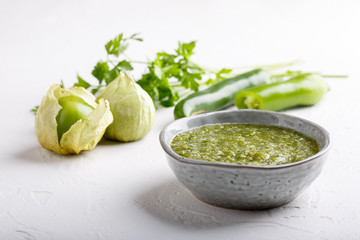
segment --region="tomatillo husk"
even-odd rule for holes
[[[35,130],[38,141],[44,148],[60,154],[77,154],[84,150],[87,151],[93,149],[101,139],[106,129],[112,122],[113,118],[108,101],[103,99],[99,99],[97,104],[94,96],[81,87],[73,87],[69,89],[63,89],[57,84],[53,84],[44,97],[37,111],[35,121]]]
[[[119,76],[110,83],[98,97],[98,98],[103,98],[108,100],[110,104],[110,108],[114,118],[113,123],[106,129],[105,136],[108,139],[127,142],[137,140],[145,136],[151,129],[154,123],[155,111],[154,104],[151,98],[133,79],[129,74],[120,72]]]

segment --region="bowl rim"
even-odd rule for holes
[[[294,167],[294,166],[301,165],[319,158],[321,156],[326,154],[330,148],[331,144],[331,140],[329,132],[325,128],[318,124],[312,121],[299,117],[287,113],[264,110],[244,109],[240,109],[238,110],[223,110],[200,114],[182,118],[173,121],[161,130],[159,137],[160,143],[164,151],[174,159],[177,161],[185,163],[197,165],[201,165],[225,168],[235,168],[258,169],[278,169]],[[312,125],[318,129],[324,134],[325,138],[325,144],[323,148],[317,153],[303,160],[291,163],[277,165],[265,166],[243,165],[229,163],[217,162],[212,162],[186,158],[179,155],[171,149],[170,145],[165,143],[165,135],[169,129],[175,122],[184,121],[188,121],[192,119],[205,117],[213,115],[230,113],[232,112],[261,112],[265,114],[272,114],[284,116],[291,119],[297,119]]]

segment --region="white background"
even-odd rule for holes
[[[359,159],[360,129],[360,86],[359,82],[360,70],[360,5],[359,1],[287,1],[283,0],[227,1],[184,0],[177,1],[10,1],[0,0],[0,77],[1,81],[0,160],[0,239],[210,239],[360,239],[360,163]],[[267,211],[239,211],[216,208],[198,201],[177,181],[167,163],[158,141],[159,131],[173,120],[172,109],[157,110],[155,124],[151,132],[140,141],[125,144],[104,141],[92,151],[69,157],[58,155],[41,148],[36,139],[34,129],[34,116],[28,111],[39,103],[51,84],[64,81],[67,86],[73,85],[77,73],[89,80],[93,66],[105,57],[104,44],[121,32],[129,35],[139,31],[145,42],[133,44],[128,53],[137,60],[151,59],[157,51],[175,49],[178,41],[197,40],[194,61],[203,65],[221,68],[284,62],[299,59],[306,63],[295,68],[327,74],[348,74],[348,79],[327,79],[331,90],[317,106],[291,110],[286,112],[317,122],[327,128],[332,138],[332,151],[320,177],[291,204]],[[144,66],[138,65],[133,74],[137,76],[144,72]]]

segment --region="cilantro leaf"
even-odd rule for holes
[[[211,85],[226,78],[227,77],[223,75],[230,74],[232,71],[232,69],[224,68],[215,73],[215,78],[211,78],[206,81],[206,85]]]
[[[195,91],[199,91],[198,90],[200,84],[195,80],[197,79],[201,79],[201,74],[197,73],[195,74],[187,73],[181,80],[181,85],[185,87],[186,88],[191,89]]]
[[[61,80],[60,83],[60,87],[64,89],[65,87],[63,80]]]
[[[78,82],[73,85],[79,87],[84,87],[86,89],[90,87],[92,85],[86,81],[78,75],[77,78]]]
[[[97,86],[92,89],[91,88],[91,92],[94,96],[103,86],[101,85],[99,85]]]
[[[174,54],[163,52],[157,53],[155,60],[148,64],[148,73],[144,74],[138,82],[138,84],[146,90],[155,102],[159,102],[161,106],[167,107],[174,106],[179,97],[179,91],[181,88],[190,89],[193,91],[198,91],[202,77],[205,72],[201,67],[191,62],[190,57],[194,54],[193,50],[197,42],[193,41],[194,42],[184,43],[179,42]]]
[[[197,42],[193,41],[188,43],[183,43],[179,42],[178,44],[179,46],[177,50],[176,51],[178,54],[184,57],[184,59],[188,60],[194,53],[193,54],[193,50],[195,47],[196,43]]]
[[[169,86],[163,85],[165,86],[161,86],[158,88],[159,92],[158,97],[161,105],[165,107],[169,107],[174,106],[175,103],[178,99],[178,95],[177,93],[173,91],[173,89]]]
[[[105,82],[107,86],[110,83],[119,75],[120,72],[121,71],[116,68],[111,69],[113,70],[108,71],[105,75]]]
[[[36,106],[30,110],[31,112],[35,115],[38,110],[39,106],[38,104],[37,106]]]
[[[116,65],[116,67],[118,70],[129,71],[133,70],[133,68],[130,62],[126,60],[124,60],[120,62]]]
[[[140,35],[138,34],[140,33],[137,33],[133,34],[128,38],[131,39],[138,41],[141,41],[142,43],[143,39],[136,36]]]
[[[112,40],[110,40],[107,44],[106,42],[105,48],[107,52],[107,54],[112,55],[119,56],[121,50],[123,50],[120,48],[124,48],[121,46],[121,42],[123,38],[123,34],[122,33],[120,34]]]
[[[92,75],[96,78],[97,78],[100,84],[101,84],[105,77],[105,76],[109,71],[109,67],[107,62],[105,62],[99,61],[92,71]]]
[[[132,34],[129,38],[125,38],[122,32],[121,34],[120,34],[112,40],[110,40],[107,44],[106,42],[105,48],[108,55],[113,55],[117,57],[121,54],[127,49],[129,45],[128,41],[131,40],[139,41],[143,41],[143,39],[138,37],[139,33]]]

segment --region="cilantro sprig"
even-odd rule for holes
[[[105,44],[105,48],[107,55],[105,61],[101,60],[97,62],[93,69],[91,73],[97,80],[99,84],[93,85],[78,75],[77,78],[77,82],[73,85],[83,87],[87,89],[91,88],[91,93],[95,94],[103,87],[104,87],[117,77],[120,71],[129,71],[133,70],[132,62],[128,60],[123,58],[124,53],[128,48],[130,41],[138,41],[140,42],[144,40],[138,36],[138,33],[133,34],[129,37],[126,37],[121,33],[112,40],[111,40]]]
[[[146,64],[146,71],[137,82],[150,96],[153,100],[156,106],[170,107],[175,105],[181,96],[185,89],[186,93],[198,91],[202,85],[210,85],[224,78],[226,74],[229,74],[233,71],[230,69],[210,70],[194,63],[191,58],[194,54],[194,49],[196,45],[195,40],[187,43],[178,42],[178,47],[171,53],[163,51],[157,53],[154,60],[142,63]],[[129,59],[125,53],[128,48],[131,41],[144,41],[136,33],[128,37],[124,37],[123,33],[119,35],[105,44],[105,49],[107,54],[107,58],[98,62],[93,69],[92,74],[98,81],[98,85],[92,85],[79,76],[77,76],[78,81],[74,86],[81,86],[87,89],[91,88],[91,92],[95,94],[103,87],[107,85],[116,78],[120,71],[129,71],[133,70],[133,65],[134,61]],[[142,61],[136,61],[138,63]]]
[[[160,105],[164,107],[173,107],[181,95],[185,88],[189,92],[194,92],[198,91],[200,86],[206,84],[212,84],[219,80],[224,78],[224,74],[230,73],[232,69],[222,69],[218,71],[209,70],[194,63],[191,59],[194,53],[194,49],[196,45],[195,40],[187,43],[178,42],[178,47],[171,53],[163,51],[157,53],[153,61],[145,62],[147,68],[145,72],[137,82],[150,96],[153,100],[156,106]],[[134,34],[126,38],[121,34],[107,43],[105,47],[108,56],[106,61],[99,61],[91,74],[99,80],[99,85],[91,90],[95,94],[102,86],[104,81],[106,86],[118,75],[120,71],[129,71],[133,70],[132,61],[124,54],[129,46],[130,40],[142,41],[138,34]],[[82,87],[91,87],[85,82]],[[111,56],[117,59],[110,59]],[[85,81],[82,79],[81,82]]]
[[[195,46],[195,42],[185,43],[179,43],[179,45],[173,54],[162,52],[157,53],[155,60],[148,63],[148,73],[143,74],[138,83],[145,91],[147,91],[154,101],[155,102],[159,101],[162,106],[169,107],[174,105],[179,98],[179,93],[175,88],[181,86],[186,89],[190,89],[193,91],[198,91],[202,77],[204,73],[204,69],[194,64],[190,60],[190,58],[193,54],[193,50]]]
[[[199,90],[200,86],[207,84],[207,85],[212,84],[219,80],[224,78],[223,73],[230,73],[231,69],[222,69],[218,71],[209,70],[191,61],[191,57],[194,53],[194,49],[196,45],[195,41],[187,43],[178,42],[178,47],[173,53],[161,52],[157,53],[154,61],[148,63],[148,72],[142,75],[141,79],[139,79],[137,83],[151,96],[154,102],[166,107],[174,106],[184,89],[188,89],[191,92],[195,92]]]

